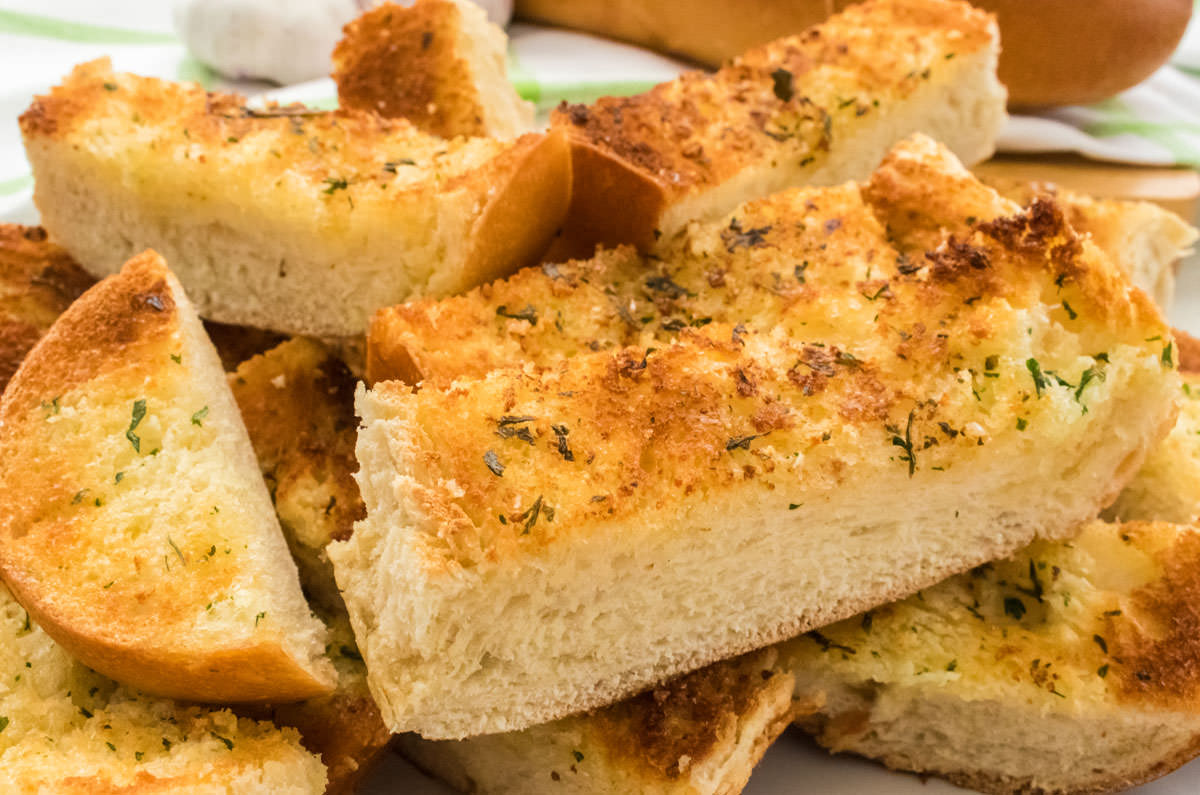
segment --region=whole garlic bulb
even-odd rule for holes
[[[326,76],[330,73],[330,56],[341,35],[342,27],[360,14],[378,4],[378,0],[180,0],[174,8],[176,29],[193,56],[227,77],[265,79],[287,85]],[[479,0],[478,4],[488,12],[489,20],[505,26],[512,15],[512,0]],[[411,5],[412,0],[400,0],[400,5]]]

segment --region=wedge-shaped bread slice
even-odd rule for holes
[[[46,332],[61,312],[95,282],[62,249],[50,242],[42,228],[0,223],[0,391],[1,393],[27,353]]]
[[[824,629],[788,644],[780,653],[795,678],[798,697],[824,702],[823,708],[801,722],[829,749],[867,755],[895,768],[939,775],[972,789],[997,793],[1094,793],[1119,791],[1167,773],[1200,753],[1200,678],[1196,664],[1200,626],[1200,531],[1193,527],[1151,523],[1107,524],[1096,521],[1068,542],[1039,542],[1011,557],[949,580],[914,597]]]
[[[511,138],[533,129],[534,105],[521,99],[507,77],[507,37],[502,29],[489,21],[481,6],[465,0],[418,0],[408,7],[385,2],[345,26],[343,38],[332,53],[340,107],[374,112],[386,118],[405,118],[425,132],[448,139],[460,135]]]
[[[238,96],[209,94],[198,86],[113,73],[106,60],[78,66],[61,85],[34,101],[20,123],[35,177],[35,200],[49,234],[95,276],[112,274],[132,255],[151,247],[167,257],[204,318],[313,336],[361,336],[373,309],[423,294],[451,294],[507,273],[537,257],[561,224],[570,192],[569,151],[561,135],[529,135],[509,144],[487,139],[442,140],[419,132],[407,122],[354,111],[324,113],[295,108],[251,111]]]
[[[6,509],[0,520],[0,573],[17,598],[52,637],[91,668],[149,692],[197,701],[296,700],[330,691],[334,672],[323,656],[323,627],[309,612],[243,424],[215,352],[186,296],[159,256],[149,251],[86,293],[65,312],[24,361],[0,403],[0,489]]]
[[[761,755],[797,714],[813,708],[793,700],[794,680],[781,666],[778,653],[773,647],[716,664],[609,707],[515,732],[446,741],[426,740],[412,733],[398,737],[399,748],[415,764],[461,791],[493,794],[590,793],[717,795],[741,792]]]
[[[307,594],[326,611],[345,611],[324,549],[331,541],[349,539],[355,521],[363,517],[363,505],[352,473],[358,468],[354,456],[356,421],[353,410],[355,381],[342,362],[318,342],[297,337],[242,363],[229,379],[244,420]]]
[[[913,140],[885,160],[866,185],[792,191],[746,203],[722,220],[694,226],[656,255],[639,255],[630,248],[599,252],[592,260],[525,269],[511,277],[451,299],[415,301],[376,312],[369,336],[367,377],[370,382],[395,379],[446,386],[459,376],[482,376],[493,370],[532,362],[544,366],[577,353],[629,345],[660,346],[687,328],[703,329],[707,324],[746,322],[768,328],[787,321],[790,309],[811,302],[822,275],[807,272],[813,257],[856,259],[869,253],[880,233],[888,233],[909,259],[904,269],[919,268],[948,235],[971,235],[973,225],[1017,214],[1023,203],[1051,223],[1065,222],[1092,241],[1138,286],[1151,286],[1137,272],[1168,272],[1196,232],[1169,213],[1137,203],[1101,203],[1069,193],[1055,197],[1062,219],[1048,203],[1034,204],[1042,192],[1009,189],[1022,204],[1004,199],[927,142]],[[862,289],[872,295],[884,285],[878,279]],[[794,334],[803,335],[808,326],[792,326]],[[831,270],[831,281],[839,285],[842,276]],[[856,278],[871,279],[868,266]]]
[[[320,795],[325,789],[326,773],[320,761],[301,747],[297,732],[236,716],[228,711],[181,705],[148,696],[103,677],[76,661],[35,622],[0,584],[0,790],[9,793],[192,793],[240,795]]]
[[[738,279],[683,283],[646,272],[635,287],[736,308],[733,314],[678,334],[677,339],[456,380],[445,390],[386,381],[359,396],[358,479],[368,513],[349,540],[329,549],[382,712],[390,728],[446,738],[515,729],[614,701],[683,672],[850,615],[1026,545],[1039,535],[1060,536],[1110,502],[1175,420],[1178,379],[1167,356],[1169,332],[1150,301],[1045,201],[1018,215],[982,220],[996,195],[964,175],[962,200],[935,189],[959,181],[956,162],[930,142],[921,139],[900,148],[865,193],[890,197],[878,211],[909,217],[890,239],[853,187],[809,196],[813,210],[779,214],[770,229],[738,223],[700,231],[691,245],[773,263],[766,290]],[[925,249],[914,248],[930,228],[978,214],[973,224]],[[732,304],[715,295],[736,288],[745,296]]]
[[[796,185],[824,185],[865,178],[897,140],[919,131],[942,141],[968,164],[989,157],[1005,114],[1005,92],[995,76],[999,40],[993,18],[957,0],[867,0],[800,34],[751,50],[712,75],[695,71],[635,97],[602,99],[594,105],[563,107],[552,116],[552,126],[570,133],[575,187],[562,251],[588,256],[594,243],[631,243],[647,249],[670,239],[690,220],[712,220],[725,215],[740,203]]]
[[[1170,308],[1175,291],[1175,273],[1181,259],[1188,255],[1197,239],[1197,231],[1176,214],[1150,202],[1138,201],[1101,200],[1045,183],[1003,183],[986,179],[1006,197],[1028,206],[1037,196],[1052,195],[1063,208],[1072,226],[1079,232],[1086,235],[1124,270],[1134,284],[1147,292],[1164,312]]]

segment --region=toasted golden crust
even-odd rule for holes
[[[0,404],[0,486],[8,509],[0,522],[0,572],[18,599],[55,640],[96,670],[154,693],[202,701],[292,700],[329,692],[328,671],[304,656],[302,636],[315,634],[292,572],[264,560],[283,544],[260,482],[236,483],[236,477],[210,469],[214,453],[230,473],[253,461],[237,445],[245,435],[224,384],[202,382],[209,366],[219,374],[215,354],[194,338],[201,327],[161,258],[149,251],[75,301],[25,360]]]
[[[48,329],[59,315],[94,282],[62,249],[50,242],[42,228],[3,224],[0,228],[0,393],[5,387],[27,353]]]
[[[1200,559],[1200,533],[1190,527],[1160,523],[1093,523],[1070,542],[1038,542],[1020,553],[949,580],[914,597],[781,645],[782,666],[797,676],[797,694],[830,704],[801,721],[827,747],[875,756],[895,767],[942,775],[958,783],[995,793],[1095,793],[1120,791],[1168,773],[1200,752],[1200,654],[1194,625],[1200,617],[1195,600]],[[888,715],[915,701],[941,704],[946,724],[925,726],[929,714],[894,728]],[[994,730],[978,737],[960,736],[966,715],[985,714]],[[1022,742],[1047,744],[1027,752],[1025,769],[1014,768],[1011,748]],[[950,722],[960,721],[953,745],[941,743]]]
[[[870,606],[1026,544],[1039,534],[1065,533],[1111,500],[1174,421],[1176,381],[1167,329],[1153,303],[1071,227],[1051,200],[1021,211],[978,183],[943,148],[919,137],[895,148],[868,185],[794,191],[747,205],[716,224],[695,224],[662,261],[621,250],[584,262],[527,271],[468,296],[392,314],[422,344],[401,343],[424,385],[385,380],[360,395],[359,477],[368,517],[331,555],[372,674],[372,688],[392,726],[440,738],[509,729],[611,701],[635,689]],[[493,631],[490,624],[528,607],[538,627],[559,604],[545,596],[549,588],[592,605],[593,577],[619,579],[622,604],[593,608],[607,617],[654,609],[677,589],[706,638],[670,661],[596,675],[574,652],[558,666],[583,692],[543,693],[524,668],[543,651],[537,637]],[[934,558],[865,575],[871,593],[840,591],[811,608],[799,604],[815,592],[800,563],[779,562],[822,533],[817,554],[845,554],[857,564],[879,551],[883,532],[904,537],[904,555],[935,546]],[[530,679],[528,702],[456,705],[440,688],[460,675],[442,644],[452,638],[479,656],[484,677],[493,658],[517,700],[516,675]],[[689,600],[727,586],[743,588],[738,604],[773,614],[742,623],[764,628],[741,636]],[[775,565],[774,592],[763,594],[737,558],[693,552],[735,537],[738,551],[763,540],[789,549],[755,561],[756,575]],[[988,527],[961,544],[919,533],[946,521],[950,529]],[[897,518],[883,503],[910,487],[923,498]],[[625,638],[647,624],[641,612],[613,634]],[[589,572],[577,593],[563,566]],[[695,651],[719,634],[730,639],[718,650]],[[670,625],[691,643],[693,623]],[[721,585],[698,585],[705,571]],[[891,577],[920,569],[921,579]]]
[[[604,98],[591,106],[562,106],[552,117],[552,125],[571,133],[576,187],[563,250],[575,255],[590,253],[591,245],[628,243],[650,249],[661,235],[670,238],[689,217],[672,221],[663,217],[669,208],[721,186],[753,167],[813,166],[814,176],[831,149],[879,116],[886,116],[912,97],[929,81],[951,81],[969,58],[994,46],[995,30],[991,17],[962,3],[939,0],[877,0],[851,8],[804,33],[784,38],[735,58],[714,75],[692,72],[633,97]],[[749,196],[740,196],[705,217],[720,215]],[[859,176],[864,174],[824,175],[825,182]]]
[[[657,256],[641,256],[628,247],[598,253],[593,259],[525,270],[460,297],[418,301],[378,311],[368,337],[368,382],[394,380],[445,387],[459,377],[482,377],[492,371],[530,362],[542,367],[581,353],[661,346],[690,330],[707,335],[718,325],[790,329],[797,338],[808,338],[829,326],[818,315],[829,300],[839,302],[834,317],[849,312],[876,315],[875,306],[894,307],[894,285],[920,282],[920,305],[944,308],[948,322],[963,324],[959,335],[977,339],[987,335],[988,312],[951,309],[985,292],[1032,289],[1026,267],[1041,268],[1032,252],[1044,244],[1058,256],[1062,285],[1055,288],[1076,312],[1076,291],[1094,291],[1099,307],[1123,305],[1127,286],[1106,269],[1076,279],[1076,260],[1096,261],[1054,202],[1036,202],[1024,213],[958,167],[930,173],[931,150],[912,145],[898,149],[865,186],[795,190],[745,204],[723,220],[696,227]],[[952,334],[927,321],[894,352],[913,359],[917,354],[942,355]],[[831,357],[824,368],[804,368],[796,376],[810,392],[822,388],[838,363]],[[884,310],[874,318],[878,340],[887,339],[895,322]],[[1130,297],[1136,317],[1151,317],[1152,307],[1145,298]],[[864,410],[879,403],[882,394],[862,396]],[[847,291],[848,278],[858,285],[857,291]],[[850,271],[840,264],[857,261]]]
[[[562,135],[530,134],[510,143],[481,138],[444,140],[420,132],[408,122],[359,111],[318,112],[298,107],[250,110],[240,96],[205,93],[200,87],[114,73],[106,61],[81,65],[47,95],[38,97],[20,119],[26,147],[37,177],[35,199],[51,234],[93,275],[114,273],[125,259],[148,246],[164,252],[206,319],[329,338],[362,335],[372,309],[422,294],[453,294],[535,260],[561,225],[570,193],[569,149]]]
[[[297,337],[242,363],[229,379],[295,560],[307,593],[327,610],[344,610],[324,548],[332,541],[350,538],[354,522],[364,517],[364,507],[352,474],[357,468],[354,452],[356,421],[353,410],[354,380],[343,364],[319,343]]]
[[[459,7],[445,0],[420,0],[407,9],[392,3],[384,3],[347,24],[333,55],[333,77],[338,87],[339,106],[373,111],[382,117],[407,119],[422,130],[444,138],[487,135],[477,90],[471,78],[469,64],[457,53],[455,32],[461,21]]]
[[[532,129],[533,105],[522,101],[508,82],[505,65],[507,37],[473,5],[451,0],[419,0],[407,7],[385,2],[348,24],[333,54],[333,77],[338,86],[339,106],[373,112],[387,118],[406,118],[422,130],[446,139],[461,135],[509,138]]]

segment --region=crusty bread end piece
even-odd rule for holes
[[[348,542],[331,544],[330,553],[370,673],[369,682],[390,727],[442,739],[514,729],[608,703],[673,676],[861,611],[1047,536],[1063,535],[1111,501],[1174,422],[1177,375],[1164,359],[1169,331],[1151,302],[1045,201],[1022,213],[976,182],[944,149],[922,137],[897,147],[868,185],[789,193],[695,230],[687,245],[732,265],[720,279],[664,261],[625,284],[596,280],[596,290],[611,287],[620,307],[589,300],[590,315],[563,314],[561,331],[549,303],[527,311],[518,291],[500,319],[531,333],[570,344],[594,317],[603,336],[624,324],[625,296],[657,295],[663,314],[692,299],[727,314],[708,323],[661,325],[653,314],[629,347],[601,348],[419,389],[391,381],[359,393],[358,481],[368,512]]]
[[[538,258],[562,223],[570,193],[569,147],[561,134],[529,134],[509,143],[482,138],[445,140],[419,132],[411,124],[358,111],[315,112],[302,108],[251,110],[239,96],[210,94],[198,86],[114,73],[104,60],[78,66],[61,84],[37,99],[20,119],[25,145],[35,176],[35,200],[49,234],[96,277],[115,273],[126,259],[149,247],[165,255],[205,319],[319,337],[351,337],[364,334],[372,310],[417,296],[453,294],[508,273]]]
[[[1172,524],[1094,522],[1069,541],[1037,543],[1010,558],[961,575],[910,598],[786,643],[779,652],[797,681],[797,695],[825,705],[801,722],[826,747],[878,759],[891,767],[942,776],[961,785],[990,793],[1060,795],[1118,792],[1169,772],[1200,753],[1200,676],[1196,664],[1200,620],[1200,529]]]
[[[55,323],[22,364],[0,403],[0,491],[6,510],[0,520],[0,573],[15,595],[51,637],[93,669],[149,692],[195,701],[218,702],[302,699],[330,691],[334,670],[324,656],[324,629],[310,614],[241,419],[216,354],[181,287],[158,255],[148,251],[84,294]]]
[[[344,36],[333,52],[333,78],[337,85],[340,107],[374,112],[385,118],[405,118],[422,130],[439,137],[476,136],[508,139],[533,129],[534,106],[520,97],[507,78],[507,36],[501,28],[488,21],[486,12],[477,4],[463,0],[418,0],[409,7],[383,2],[344,27]]]
[[[993,17],[956,0],[868,0],[806,31],[751,50],[712,74],[692,72],[633,97],[602,99],[591,106],[563,106],[552,116],[552,125],[570,133],[575,186],[567,227],[555,253],[589,257],[595,244],[633,244],[647,250],[672,239],[689,221],[721,218],[743,202],[798,185],[830,185],[867,177],[895,142],[916,132],[936,138],[968,164],[988,158],[1005,117],[1005,92],[995,75],[999,43]]]

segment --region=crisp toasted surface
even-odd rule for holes
[[[184,293],[159,256],[149,251],[86,293],[67,310],[25,360],[0,403],[0,491],[7,509],[0,519],[0,572],[18,599],[55,640],[96,670],[154,693],[198,701],[290,700],[329,692],[334,672],[323,655],[323,628],[309,613],[244,428],[216,355]]]
[[[348,24],[333,54],[333,74],[341,107],[372,111],[386,118],[405,118],[422,130],[446,139],[461,135],[510,138],[532,129],[534,106],[522,100],[508,81],[506,60],[508,39],[501,28],[489,22],[483,9],[474,3],[449,0],[420,0],[407,7],[385,2]]]
[[[24,142],[35,173],[35,200],[51,236],[95,276],[113,274],[128,257],[151,246],[165,255],[206,319],[316,336],[362,335],[371,311],[417,294],[452,294],[515,269],[540,254],[564,217],[570,186],[568,149],[560,135],[529,135],[509,144],[482,138],[445,140],[421,133],[409,123],[358,111],[316,112],[300,108],[248,110],[240,96],[208,94],[198,86],[113,73],[106,60],[81,65],[47,95],[38,97],[21,118]]]
[[[1172,305],[1175,283],[1175,271],[1181,259],[1189,254],[1198,232],[1177,215],[1150,202],[1136,201],[1101,200],[1061,188],[1051,183],[1034,183],[1006,180],[985,180],[1003,195],[1025,206],[1040,196],[1052,195],[1062,208],[1072,226],[1081,234],[1089,236],[1096,245],[1165,311]]]
[[[62,249],[50,242],[44,230],[40,228],[0,223],[0,393],[28,352],[50,327],[59,314],[94,282]]]
[[[307,594],[326,610],[343,610],[325,548],[332,541],[350,538],[354,522],[364,517],[363,505],[352,473],[358,468],[354,455],[356,420],[352,407],[355,381],[341,361],[319,343],[297,337],[242,363],[229,379],[287,539]]]
[[[1116,792],[1169,772],[1200,752],[1200,671],[1196,664],[1200,613],[1197,604],[1200,533],[1193,527],[1156,523],[1108,524],[1095,521],[1070,541],[1037,543],[1017,554],[951,579],[912,598],[820,630],[781,647],[780,653],[797,682],[797,695],[826,705],[802,723],[828,748],[875,757],[892,767],[941,775],[968,787],[996,793],[1073,793]]]
[[[1200,523],[1200,373],[1184,373],[1180,399],[1180,412],[1178,421],[1167,438],[1153,449],[1137,475],[1124,489],[1115,503],[1107,509],[1106,516],[1123,520],[1157,520],[1189,524]]]
[[[576,188],[562,251],[590,254],[592,245],[630,243],[646,249],[673,237],[689,220],[714,220],[745,201],[798,185],[825,185],[866,177],[895,141],[916,132],[928,133],[970,164],[989,156],[1004,115],[1004,89],[995,79],[997,35],[992,17],[956,0],[872,0],[848,9],[801,34],[781,39],[737,57],[715,74],[691,72],[635,97],[604,98],[591,106],[563,106],[552,116],[552,125],[571,134]]]
[[[1111,500],[1174,420],[1177,379],[1164,354],[1169,333],[1151,302],[1087,241],[1080,240],[1051,201],[1018,213],[926,138],[898,146],[867,186],[792,193],[744,208],[733,218],[693,228],[682,250],[709,254],[723,275],[710,281],[707,268],[665,261],[627,281],[596,278],[578,314],[540,304],[544,296],[514,293],[492,346],[523,354],[523,333],[545,354],[523,366],[413,391],[403,382],[383,382],[359,397],[359,483],[368,512],[350,540],[329,549],[384,717],[392,728],[442,738],[513,729],[612,701],[666,678],[857,612],[1023,546],[1039,535],[1061,535]],[[636,323],[634,345],[589,353],[589,344]],[[663,314],[627,323],[617,308],[636,295]],[[541,271],[548,292],[573,284],[554,268]]]
[[[1200,340],[1181,330],[1176,329],[1173,331],[1178,351],[1178,366],[1182,372],[1200,374]]]
[[[5,792],[104,793],[198,793],[319,795],[325,789],[325,771],[319,760],[301,747],[297,733],[236,716],[228,711],[186,706],[140,694],[86,668],[57,645],[0,584],[0,752],[0,788]]]
[[[449,741],[429,741],[411,733],[398,739],[402,752],[417,765],[461,791],[488,793],[669,793],[695,795],[740,792],[764,751],[802,707],[792,701],[794,682],[772,648],[718,663],[612,706],[517,732]]]

